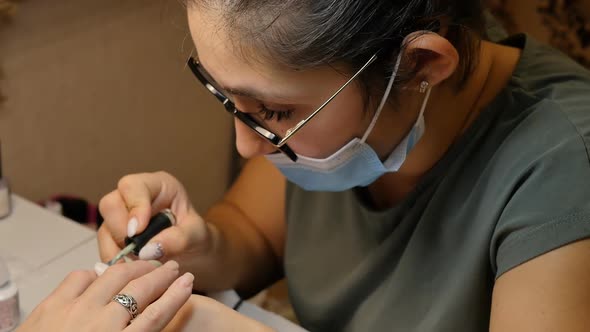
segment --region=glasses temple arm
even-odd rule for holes
[[[309,116],[305,119],[301,121],[293,127],[287,130],[284,138],[279,142],[277,146],[280,147],[285,144],[287,140],[291,137],[306,123],[314,117],[342,91],[345,88],[359,75],[363,72],[363,70],[367,67],[377,58],[377,54],[375,54],[341,87],[327,100],[316,110]]]

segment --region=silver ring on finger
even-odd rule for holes
[[[116,294],[112,299],[113,302],[116,302],[122,306],[127,310],[131,317],[131,321],[133,321],[138,315],[139,314],[138,305],[136,301],[132,296],[125,294]]]

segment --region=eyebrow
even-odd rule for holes
[[[223,86],[213,78],[213,77],[205,67],[203,63],[196,57],[199,64],[202,69],[211,80],[224,91],[236,96],[241,96],[250,98],[255,99],[259,101],[266,100],[282,100],[283,102],[292,101],[284,97],[279,95],[275,95],[262,92],[250,88],[234,87],[227,87]]]
[[[280,96],[265,94],[261,92],[254,90],[246,88],[234,88],[228,87],[230,88],[223,88],[224,90],[233,95],[246,97],[258,100],[263,100],[280,99],[284,100],[284,98]]]

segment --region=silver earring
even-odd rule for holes
[[[426,81],[422,81],[420,84],[420,90],[419,88],[420,93],[425,93],[428,87],[429,87],[429,83]]]

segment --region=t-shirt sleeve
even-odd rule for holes
[[[504,183],[511,188],[509,197],[505,202],[493,234],[490,249],[492,267],[497,278],[507,271],[538,256],[573,242],[590,237],[590,162],[588,144],[590,140],[589,127],[590,111],[579,112],[572,115],[580,119],[572,119],[570,114],[566,114],[556,111],[561,118],[544,134],[518,141],[525,142],[518,146],[522,151],[536,151],[532,154],[522,153],[512,155],[511,166],[517,176]]]

